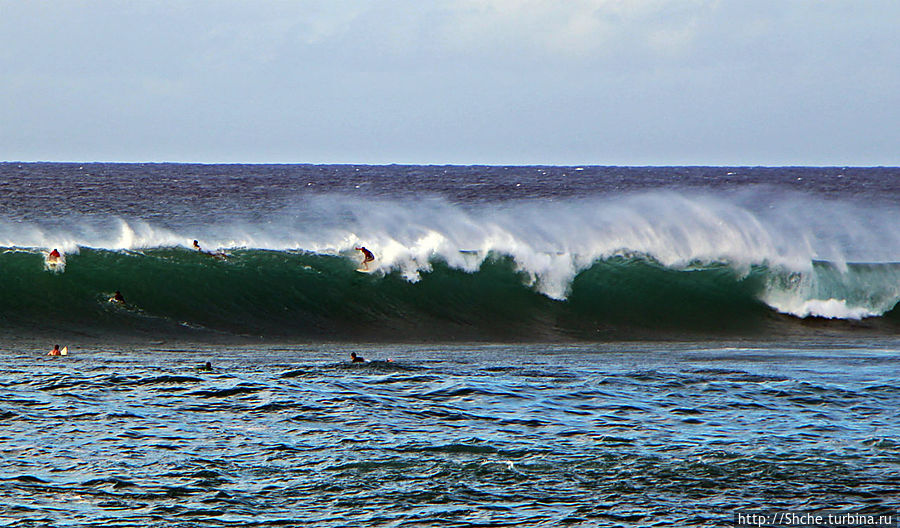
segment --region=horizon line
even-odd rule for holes
[[[798,164],[794,163],[778,164],[749,164],[745,163],[729,164],[705,164],[691,163],[683,164],[663,163],[659,164],[581,163],[487,163],[433,162],[425,163],[403,162],[329,162],[237,161],[132,161],[110,160],[1,160],[2,164],[119,164],[148,165],[152,164],[165,165],[252,165],[263,166],[267,165],[324,166],[370,166],[374,167],[401,166],[444,167],[562,167],[566,168],[595,167],[665,168],[682,167],[759,168],[839,168],[843,169],[858,168],[900,168],[900,165],[813,164]]]

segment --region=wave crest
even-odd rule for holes
[[[696,195],[662,192],[544,201],[527,200],[465,205],[427,197],[412,201],[364,200],[337,195],[311,195],[273,215],[253,218],[245,213],[211,224],[183,223],[181,219],[67,216],[44,222],[0,222],[0,241],[10,248],[59,248],[70,255],[91,254],[62,275],[79,277],[85,289],[99,285],[93,263],[102,256],[113,270],[129,261],[118,252],[138,252],[140,265],[126,265],[123,282],[135,281],[149,272],[178,284],[180,275],[194,273],[188,249],[195,238],[208,250],[225,249],[241,254],[241,262],[258,261],[261,270],[272,270],[301,297],[319,295],[315,290],[323,285],[301,278],[311,268],[329,277],[330,292],[345,291],[341,281],[353,283],[357,278],[339,275],[353,268],[359,257],[353,248],[363,244],[377,254],[371,279],[382,281],[371,293],[413,312],[422,308],[407,297],[392,298],[402,288],[415,298],[416,287],[396,285],[395,278],[416,286],[440,303],[455,297],[450,283],[463,290],[472,305],[495,306],[481,299],[473,284],[508,303],[510,290],[520,291],[522,302],[542,304],[540,311],[557,302],[576,312],[576,319],[600,327],[608,320],[620,320],[615,303],[627,305],[629,325],[648,313],[662,321],[678,320],[679,304],[688,304],[695,319],[716,318],[703,310],[727,309],[731,303],[753,312],[764,306],[798,317],[857,319],[880,316],[894,309],[900,297],[900,279],[895,262],[900,262],[900,215],[894,210],[811,198],[803,195],[770,195],[756,191],[728,196]],[[214,272],[215,282],[202,275],[197,279],[211,288],[244,290],[244,295],[283,295],[283,291],[260,289],[246,269]],[[458,312],[438,316],[468,320],[461,305]],[[328,262],[324,272],[311,262]],[[168,309],[160,302],[157,312],[166,314]],[[469,282],[454,274],[472,275]],[[275,263],[267,260],[273,254],[280,255]]]

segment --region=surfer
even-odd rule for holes
[[[61,356],[62,354],[58,344],[56,344],[53,348],[47,355],[50,356]]]
[[[361,264],[363,270],[368,270],[368,263],[374,261],[375,257],[371,251],[364,247],[361,246],[354,249],[362,252],[364,256],[364,259]]]
[[[195,249],[199,252],[205,255],[213,257],[220,260],[226,260],[227,256],[224,252],[220,251],[215,252],[215,253],[202,250],[201,246],[199,244],[198,240],[194,240],[192,246]]]
[[[60,251],[59,253],[58,249],[54,248],[49,254],[46,260],[50,263],[56,263],[60,260],[61,256]]]
[[[355,352],[351,352],[351,362],[354,363],[364,363],[366,360],[361,356],[357,355],[357,353]]]
[[[116,290],[113,296],[109,298],[109,302],[112,302],[122,304],[126,304],[124,298],[119,290]]]

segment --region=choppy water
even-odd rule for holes
[[[706,342],[618,343],[571,345],[351,345],[187,347],[125,345],[74,349],[67,358],[44,358],[33,343],[5,349],[0,374],[0,497],[0,521],[6,526],[726,526],[738,508],[886,508],[900,503],[900,341],[889,339],[840,342],[802,340],[789,343]],[[346,362],[351,350],[375,361],[359,365]],[[213,371],[197,369],[209,359]]]
[[[168,528],[222,526],[732,526],[734,511],[775,509],[880,511],[900,505],[900,168],[881,168],[240,166],[236,165],[0,163],[0,526],[151,526]],[[376,253],[370,274],[357,273],[360,244]],[[68,357],[44,356],[54,342],[70,347]],[[346,359],[354,350],[374,362],[352,366]],[[63,252],[61,266],[45,261],[52,247]],[[108,302],[119,289],[127,304]],[[191,249],[196,238],[210,254]]]

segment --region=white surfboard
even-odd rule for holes
[[[68,350],[67,346],[64,346],[60,351],[60,355],[63,356],[67,356],[68,354]]]

